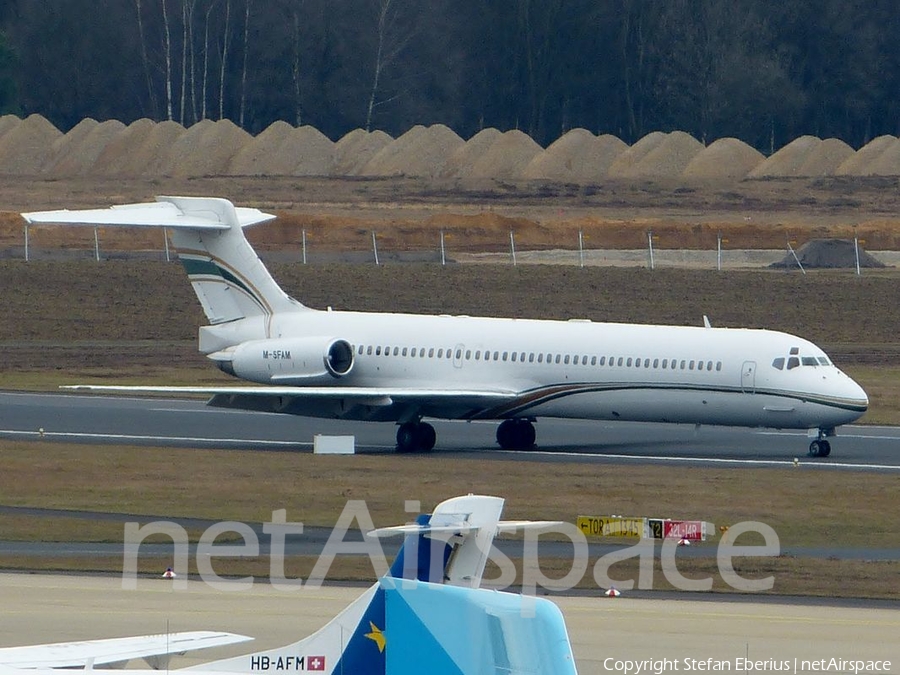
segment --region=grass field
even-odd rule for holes
[[[308,454],[63,445],[39,442],[0,442],[0,492],[3,505],[135,514],[156,518],[191,517],[259,523],[271,520],[272,510],[286,508],[288,520],[313,525],[333,525],[348,499],[363,499],[377,527],[407,521],[404,499],[419,499],[425,511],[447,497],[472,492],[506,497],[506,517],[573,521],[578,514],[663,514],[668,517],[709,520],[719,527],[757,520],[774,528],[783,547],[859,547],[900,548],[900,535],[895,524],[896,476],[868,473],[824,472],[803,468],[767,469],[718,469],[621,466],[606,472],[575,464],[464,460],[449,456],[414,457],[384,456],[325,457]],[[900,573],[900,562],[831,561],[783,556],[771,559],[741,559],[742,568],[750,579],[776,574],[776,593],[900,598],[896,585],[875,582],[879,575]],[[0,517],[0,539],[38,540],[122,541],[122,524],[71,518],[4,515]],[[63,564],[82,569],[114,571],[121,568],[121,560],[97,559],[42,560],[0,557],[0,567],[58,568]],[[268,560],[222,561],[221,573],[264,575]],[[356,560],[332,569],[337,578],[367,579],[372,571]],[[712,575],[709,559],[686,559],[678,569],[697,578]],[[542,559],[542,568],[548,576],[563,577],[571,562]],[[307,574],[312,561],[299,557],[290,563],[297,574]],[[636,570],[626,561],[612,569],[624,579]],[[159,570],[164,561],[144,560],[146,571]],[[750,535],[735,543],[750,545],[763,543]],[[655,588],[669,588],[660,575]],[[589,574],[582,585],[592,584]]]

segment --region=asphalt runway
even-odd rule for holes
[[[775,466],[793,462],[795,458],[805,466],[831,470],[900,471],[900,428],[857,425],[839,428],[837,438],[831,439],[833,451],[829,458],[806,458],[809,441],[805,432],[677,425],[542,419],[537,422],[538,449],[529,451],[501,451],[495,443],[496,422],[464,422],[432,421],[438,436],[437,452],[467,457],[537,461],[617,463],[625,462],[731,466]],[[201,401],[193,400],[42,393],[0,392],[0,439],[39,440],[74,443],[101,443],[194,448],[227,448],[310,452],[314,435],[355,435],[358,452],[393,452],[396,429],[394,424],[327,420],[209,408]]]
[[[881,662],[882,669],[867,672],[900,673],[900,610],[897,603],[872,606],[848,604],[700,600],[673,600],[553,596],[565,615],[579,673],[625,675],[625,661],[670,659],[658,673],[707,670],[716,664],[729,671],[854,672],[851,667],[827,667],[829,660]],[[121,578],[19,574],[0,574],[0,647],[192,630],[224,630],[255,637],[256,641],[175,658],[172,668],[288,644],[315,631],[362,592],[361,588],[332,587],[287,591],[260,583],[247,590],[217,588],[194,580],[181,590],[167,579],[141,579],[134,590],[125,590]],[[821,662],[817,668],[802,661]]]

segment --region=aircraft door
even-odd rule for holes
[[[750,361],[745,361],[742,367],[741,378],[741,384],[742,392],[747,393],[755,393],[755,384],[756,362]]]

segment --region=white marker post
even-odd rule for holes
[[[374,257],[375,266],[379,265],[378,251],[377,249],[376,234],[374,230],[371,231],[372,242]]]
[[[578,236],[579,251],[580,267],[584,269],[584,250],[583,231],[579,229]]]
[[[516,266],[516,255],[513,230],[511,229],[509,233],[510,243],[511,260],[513,265]]]
[[[99,242],[98,227],[94,226],[94,231],[95,256],[96,261],[100,262]]]
[[[652,230],[648,232],[648,242],[649,262],[649,266],[651,270],[655,269],[653,246],[652,242],[653,238]]]

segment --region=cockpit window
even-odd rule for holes
[[[818,360],[814,357],[801,357],[801,362],[803,366],[818,366]]]
[[[820,356],[818,359],[820,365],[826,366],[830,365],[830,364],[829,360],[825,357]]]
[[[772,364],[773,367],[779,370],[783,370],[785,363],[785,358],[781,357],[775,358]]]
[[[787,369],[790,370],[800,366],[800,361],[799,357],[795,356],[791,356],[787,362]]]

